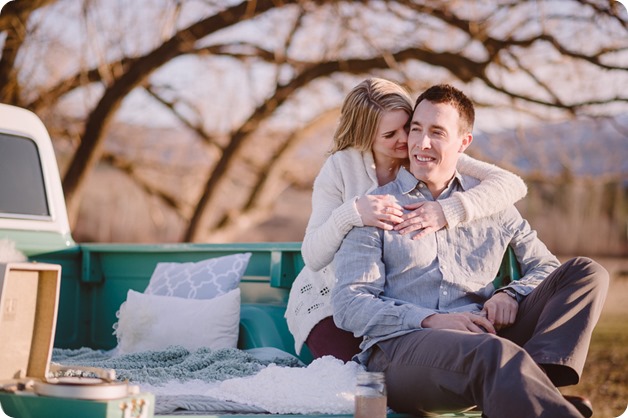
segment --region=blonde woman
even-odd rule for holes
[[[301,249],[305,265],[291,288],[286,315],[288,326],[295,339],[295,349],[298,354],[305,343],[315,358],[331,355],[344,361],[350,360],[359,350],[361,340],[335,326],[332,317],[330,294],[336,280],[331,263],[346,234],[355,226],[373,226],[409,235],[409,239],[418,239],[443,227],[453,228],[459,223],[488,216],[504,209],[525,196],[527,190],[523,181],[517,176],[493,165],[462,155],[456,169],[482,181],[472,190],[454,194],[447,199],[410,206],[401,207],[385,195],[370,195],[371,190],[395,180],[400,167],[408,165],[407,124],[413,112],[410,95],[399,85],[385,79],[373,78],[364,81],[351,90],[344,101],[331,152],[314,182],[311,214]]]

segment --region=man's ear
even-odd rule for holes
[[[473,137],[472,133],[465,133],[462,138],[462,142],[459,151],[460,153],[464,152],[472,142],[473,141]]]

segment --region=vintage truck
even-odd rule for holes
[[[57,164],[52,144],[46,129],[37,116],[27,110],[0,104],[0,239],[8,239],[33,262],[59,264],[62,271],[54,347],[75,348],[112,349],[118,343],[111,331],[118,310],[129,289],[144,291],[157,263],[169,261],[182,262],[195,261],[237,253],[250,252],[251,257],[241,282],[241,315],[238,348],[274,347],[294,355],[294,341],[287,327],[284,315],[289,290],[294,279],[304,265],[300,252],[300,243],[235,243],[213,244],[191,243],[169,244],[128,244],[76,243],[72,238]],[[22,397],[0,392],[0,401],[5,412],[12,416],[23,418],[52,417],[86,417],[85,413],[65,407],[39,396]],[[507,253],[496,281],[518,279],[518,274],[513,254]],[[306,347],[298,357],[307,365],[312,359]],[[216,418],[224,415],[205,415]],[[400,418],[403,414],[389,414]]]

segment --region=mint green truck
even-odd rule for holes
[[[304,265],[300,252],[300,243],[246,243],[205,244],[189,243],[154,245],[142,244],[86,244],[74,242],[69,225],[59,173],[51,141],[44,126],[37,116],[23,109],[0,104],[0,240],[8,239],[32,261],[60,265],[62,271],[57,322],[54,347],[72,349],[87,347],[96,350],[111,350],[118,343],[112,332],[112,325],[117,321],[116,314],[129,290],[144,291],[157,264],[161,262],[191,262],[238,253],[252,253],[240,284],[241,302],[238,349],[273,347],[295,356],[293,338],[288,330],[284,315],[289,291],[293,281]],[[0,392],[0,402],[6,414],[19,418],[124,416],[117,413],[89,412],[92,401],[84,401],[79,405],[39,396],[21,396]],[[518,275],[512,254],[507,254],[496,281],[517,279]],[[306,347],[297,357],[306,365],[313,361]],[[207,417],[234,416],[230,414],[200,415]],[[258,417],[271,414],[257,413],[242,416]],[[352,415],[309,415],[319,417]],[[406,415],[390,413],[389,416],[402,417]],[[478,412],[465,415],[479,416]]]

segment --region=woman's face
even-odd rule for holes
[[[372,148],[375,161],[382,161],[385,159],[402,159],[404,160],[408,158],[407,133],[407,123],[409,119],[409,115],[403,110],[391,110],[383,113],[378,127],[376,133]]]

